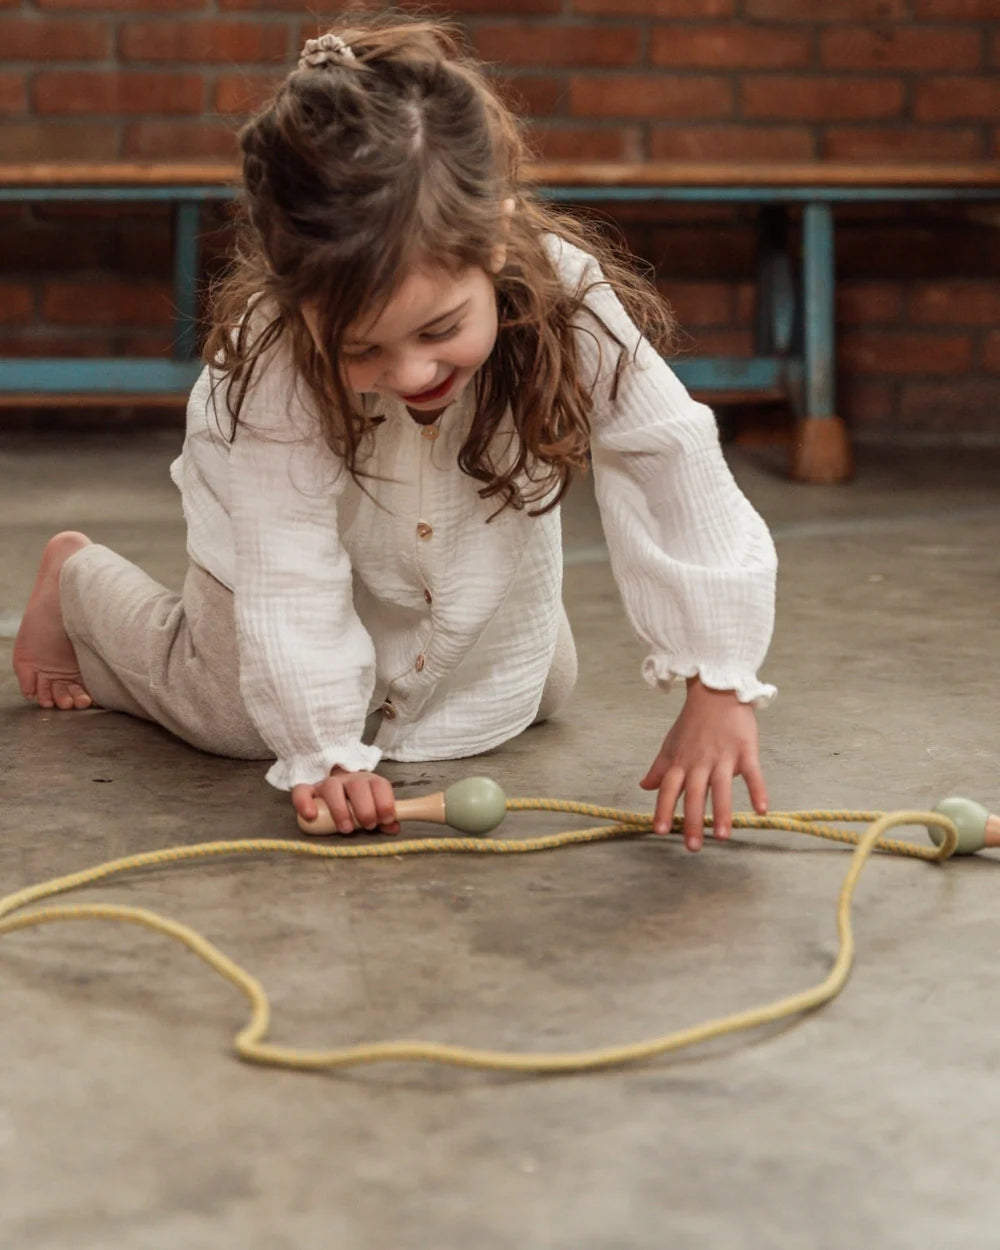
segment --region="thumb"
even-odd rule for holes
[[[315,800],[315,790],[313,786],[301,784],[293,787],[291,797],[293,806],[298,815],[308,821],[315,819],[318,811]]]

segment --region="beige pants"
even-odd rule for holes
[[[273,759],[273,753],[261,738],[247,712],[241,696],[232,592],[192,561],[180,596],[166,589],[133,564],[96,543],[77,552],[63,566],[60,589],[64,625],[76,651],[84,684],[97,706],[156,722],[193,746],[210,753],[240,759]],[[555,657],[544,689],[536,721],[545,720],[567,699],[575,684],[577,669],[576,651],[569,623],[563,610]],[[378,713],[365,728],[369,741],[380,723]]]

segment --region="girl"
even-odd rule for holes
[[[772,629],[776,556],[767,529],[736,486],[721,456],[712,413],[692,400],[661,359],[671,325],[657,294],[599,239],[535,197],[520,178],[524,146],[517,126],[446,26],[383,20],[311,39],[272,103],[241,130],[246,218],[235,263],[218,296],[206,367],[189,400],[186,444],[171,473],[182,494],[191,564],[180,597],[82,534],[60,534],[48,544],[13,654],[22,693],[48,708],[106,707],[156,721],[198,748],[233,757],[275,759],[266,776],[308,820],[322,797],[340,828],[397,829],[391,784],[374,772],[380,760],[454,759],[491,749],[557,710],[576,677],[575,648],[561,601],[560,499],[590,452],[614,572],[631,624],[650,650],[642,671],[654,688],[687,680],[684,706],[639,785],[657,791],[655,830],[666,833],[683,790],[686,846],[700,848],[706,799],[711,796],[718,837],[729,836],[733,775],[743,775],[756,810],[767,810],[754,711],[775,693],[756,678]]]

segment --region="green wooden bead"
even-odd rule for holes
[[[506,796],[499,785],[488,777],[470,777],[454,784],[445,791],[445,818],[448,825],[462,832],[473,834],[484,834],[498,826],[504,819],[506,812]]]
[[[985,832],[989,813],[984,807],[972,800],[957,796],[952,796],[944,799],[935,806],[934,810],[950,819],[957,826],[959,837],[956,854],[972,854],[982,850],[985,844]],[[944,831],[936,827],[928,827],[928,834],[937,847],[943,844],[945,837]]]

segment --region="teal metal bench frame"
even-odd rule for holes
[[[555,200],[581,204],[692,203],[755,206],[758,210],[757,306],[754,355],[747,357],[710,356],[671,360],[672,366],[689,389],[721,396],[738,391],[787,395],[801,420],[836,418],[834,304],[835,280],[834,210],[837,204],[988,201],[1000,199],[1000,172],[987,166],[981,182],[950,183],[945,175],[916,186],[898,171],[881,183],[874,169],[863,185],[824,184],[824,166],[815,165],[814,180],[800,186],[766,181],[766,168],[748,182],[697,181],[688,173],[659,182],[652,167],[639,167],[642,185],[615,177],[615,167],[602,167],[600,182],[574,172],[572,181],[538,181],[538,192]],[[186,392],[202,369],[197,353],[197,289],[199,266],[199,223],[202,204],[231,200],[237,192],[232,181],[148,185],[144,183],[58,185],[12,180],[0,182],[0,202],[67,203],[169,203],[173,210],[174,332],[172,358],[90,359],[40,358],[0,359],[0,393],[10,405],[20,397],[100,396],[132,398]],[[801,209],[801,256],[792,255],[790,217],[793,209]]]

